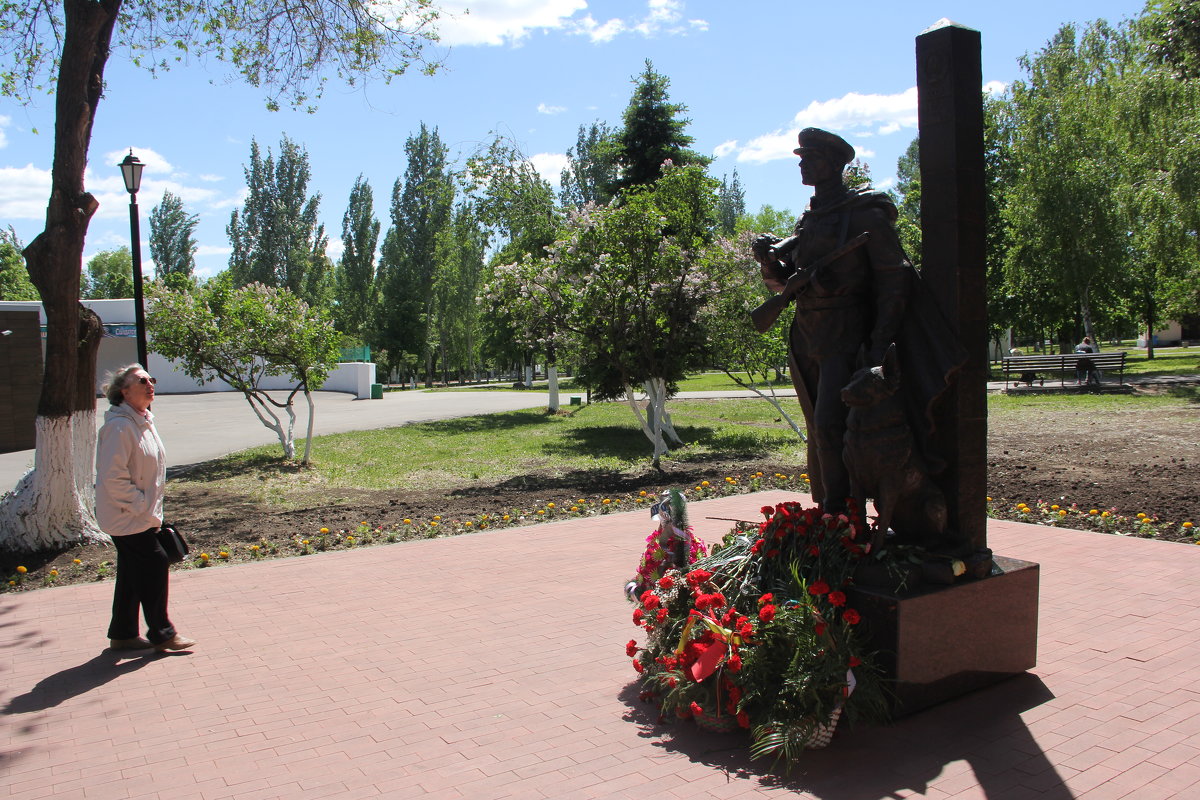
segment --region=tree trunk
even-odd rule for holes
[[[35,467],[0,503],[0,547],[18,550],[51,549],[90,539],[107,540],[96,527],[87,486],[94,480],[93,467],[85,466],[94,459],[95,357],[99,337],[80,336],[80,279],[85,236],[98,202],[84,188],[84,176],[96,107],[102,95],[103,75],[112,32],[122,0],[64,0],[63,47],[57,79],[51,193],[47,208],[45,229],[24,250],[29,276],[41,295],[47,319],[45,371],[36,422]],[[86,410],[79,409],[79,395],[85,392],[89,399]],[[90,368],[79,369],[79,360],[89,360]]]
[[[1088,288],[1086,286],[1081,289],[1080,296],[1080,309],[1083,325],[1085,335],[1090,339],[1095,352],[1100,353],[1100,343],[1094,332],[1090,307],[1090,300]]]
[[[560,400],[558,382],[558,371],[555,365],[547,365],[548,389],[548,409],[550,413],[557,413],[560,408]]]

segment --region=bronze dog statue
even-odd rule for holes
[[[889,528],[894,530],[898,542],[937,547],[946,533],[948,513],[945,495],[932,479],[924,460],[916,446],[900,394],[901,372],[895,344],[888,348],[881,366],[860,366],[840,393],[848,409],[843,455],[849,474],[851,491],[860,508],[865,508],[865,498],[873,498],[877,516],[870,552],[876,553],[883,544]]]

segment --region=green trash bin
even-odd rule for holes
[[[570,396],[569,403],[572,406],[582,406],[582,398],[579,396]]]
[[[371,386],[371,393],[370,395],[371,399],[382,399],[383,395],[383,386],[379,383],[373,383]]]

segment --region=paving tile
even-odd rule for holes
[[[1200,794],[1200,694],[1191,677],[1200,658],[1200,615],[1156,613],[1157,608],[1191,608],[1200,591],[1200,548],[992,521],[988,541],[996,552],[1040,563],[1039,663],[1015,690],[1008,682],[883,728],[844,732],[786,779],[746,757],[742,735],[705,736],[686,724],[656,726],[646,708],[626,698],[634,678],[622,645],[637,636],[619,586],[634,566],[648,529],[643,511],[173,575],[173,618],[202,644],[191,655],[110,661],[99,655],[111,584],[66,587],[0,598],[11,646],[1,649],[0,798],[137,797],[208,800],[274,798],[637,798],[719,798],[914,797],[965,800],[1099,800],[1115,798],[1190,800]],[[730,523],[713,517],[756,519],[759,507],[796,496],[767,492],[691,504],[691,516],[702,539],[718,540]],[[1097,607],[1096,598],[1122,596],[1122,607]],[[437,600],[436,625],[428,624],[429,597]],[[280,619],[289,621],[286,641],[276,636]],[[873,770],[857,768],[869,754]]]

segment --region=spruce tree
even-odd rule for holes
[[[669,78],[655,71],[651,61],[646,59],[644,72],[634,80],[635,89],[623,116],[623,127],[617,135],[614,144],[615,160],[621,171],[612,186],[612,195],[622,194],[637,186],[650,186],[661,176],[663,163],[669,160],[676,166],[698,165],[705,166],[712,160],[689,149],[695,139],[684,132],[691,120],[682,116],[686,111],[686,105],[670,102],[668,92]]]

